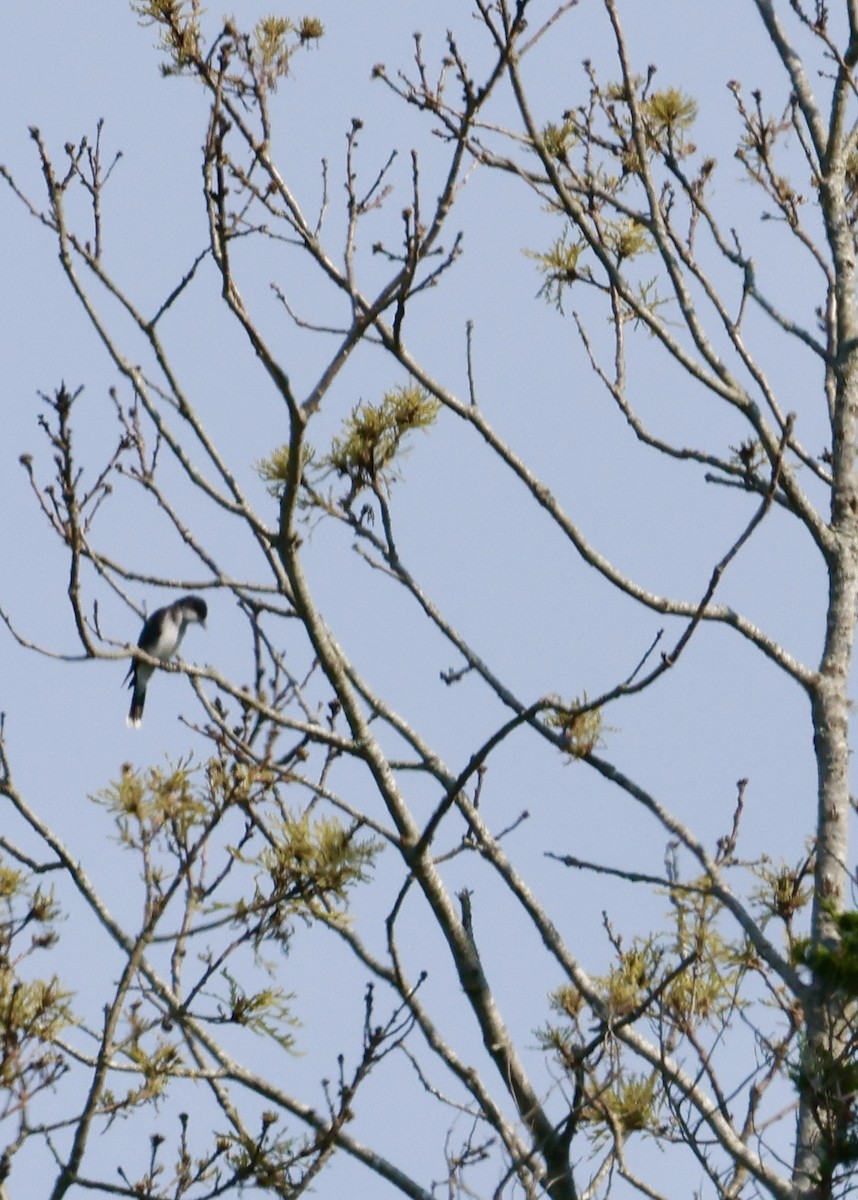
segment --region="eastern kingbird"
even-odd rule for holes
[[[138,647],[147,654],[165,663],[177,653],[189,624],[199,623],[204,626],[207,615],[207,603],[198,596],[188,595],[182,597],[172,604],[157,610],[146,620],[138,641]],[[132,701],[126,723],[131,727],[138,728],[142,721],[147,686],[155,668],[135,657],[126,677],[132,690]]]

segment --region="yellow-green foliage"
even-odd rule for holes
[[[643,253],[649,252],[652,248],[652,244],[643,225],[633,220],[627,220],[607,225],[604,239],[608,247],[614,254],[618,262],[632,259]]]
[[[596,1103],[589,1106],[585,1114],[592,1120],[605,1120],[602,1110],[607,1110],[613,1122],[623,1133],[642,1132],[653,1128],[657,1123],[659,1105],[658,1078],[654,1072],[647,1075],[631,1075],[601,1093]]]
[[[568,229],[545,251],[524,250],[525,254],[536,261],[544,281],[539,293],[562,310],[564,290],[578,280],[590,278],[589,268],[581,265],[581,257],[588,248],[585,239],[569,240],[570,233]],[[652,244],[643,225],[636,221],[629,219],[613,222],[602,220],[602,233],[605,249],[615,257],[618,263],[628,261],[652,250]]]
[[[668,132],[674,135],[690,128],[697,118],[697,102],[674,87],[652,93],[642,104],[642,110],[647,126],[648,132],[656,137]]]
[[[385,393],[380,403],[360,402],[344,422],[341,434],[334,438],[328,455],[318,455],[306,442],[301,449],[303,458],[299,479],[306,487],[299,503],[312,506],[319,498],[312,490],[327,471],[333,471],[351,481],[351,500],[362,488],[389,484],[395,476],[395,460],[403,454],[407,437],[412,431],[429,429],[436,419],[441,407],[425,390],[414,384],[393,389]],[[284,443],[265,458],[256,463],[257,470],[272,495],[280,497],[291,479],[292,457],[290,446]]]
[[[165,74],[183,71],[199,60],[202,47],[199,19],[199,4],[192,0],[140,0],[132,6],[143,24],[158,26],[162,46],[171,61],[161,68]]]
[[[569,229],[544,252],[527,249],[523,252],[529,257],[535,260],[544,279],[540,294],[561,309],[563,294],[567,287],[583,276],[579,263],[582,254],[587,248],[587,243],[581,238],[573,243],[569,241]]]
[[[254,58],[257,69],[272,90],[276,87],[277,81],[288,74],[291,58],[297,44],[305,44],[310,41],[319,39],[324,33],[322,22],[315,18],[306,17],[297,25],[286,17],[271,15],[260,20],[255,27],[253,38]],[[296,35],[298,43],[289,43],[290,35]]]
[[[581,698],[565,704],[558,700],[557,706],[546,711],[544,718],[546,725],[558,730],[562,733],[566,749],[572,758],[583,758],[601,744],[602,716],[600,708],[587,708],[587,697],[584,693]]]
[[[615,968],[601,980],[607,1009],[612,1019],[630,1016],[644,1003],[652,987],[661,956],[651,940],[635,940],[629,950],[620,953]]]
[[[296,905],[309,906],[315,911],[330,915],[332,905],[341,906],[350,887],[367,879],[369,870],[381,846],[377,841],[357,838],[335,818],[323,817],[314,821],[307,815],[282,819],[274,829],[273,841],[261,853],[257,863],[264,868],[264,885],[266,889],[266,903],[285,904],[287,911],[296,912]],[[323,909],[318,906],[319,900],[324,902]]]
[[[194,772],[187,761],[166,769],[150,768],[144,771],[137,771],[125,764],[119,781],[98,793],[95,799],[115,814],[121,842],[130,846],[137,846],[142,841],[148,841],[165,829],[182,841],[194,827],[202,824],[208,811],[205,797],[195,788],[193,780]]]
[[[54,974],[47,980],[23,976],[21,970],[24,961],[53,946],[58,940],[53,926],[61,914],[51,891],[29,883],[25,874],[0,859],[0,1036],[0,1087],[7,1092],[7,1103],[12,1111],[13,1095],[32,1095],[53,1083],[65,1069],[63,1051],[56,1048],[57,1039],[74,1021],[70,1005],[71,995]]]
[[[544,128],[541,135],[544,148],[549,157],[564,160],[570,148],[577,140],[575,128],[571,121],[565,120],[561,126],[549,122]]]
[[[273,451],[269,457],[257,461],[256,468],[271,495],[278,497],[282,494],[291,477],[292,452],[289,443],[284,443]],[[311,446],[305,442],[301,452],[302,458],[301,471],[298,475],[299,483],[304,470],[313,465],[315,453]]]
[[[285,76],[288,72],[291,49],[287,42],[287,36],[296,28],[288,18],[271,15],[262,19],[257,24],[254,31],[254,46],[258,62],[262,69],[274,79]]]
[[[698,110],[696,101],[675,87],[656,91],[647,96],[642,96],[642,82],[638,77],[634,82],[635,93],[640,96],[639,109],[646,150],[683,158],[694,149],[686,143],[685,135],[695,122]],[[636,176],[642,173],[643,167],[634,138],[628,88],[623,84],[611,84],[606,87],[604,95],[608,103],[606,109],[615,132],[620,136],[623,148],[618,155],[625,175]]]
[[[557,277],[564,283],[574,282],[578,277],[578,263],[581,255],[587,247],[587,243],[582,239],[572,245],[567,241],[568,231],[556,240],[546,252],[525,250],[525,254],[537,261],[547,277]]]
[[[269,15],[258,21],[251,35],[242,35],[231,20],[227,26],[233,38],[231,49],[236,58],[248,68],[247,77],[242,81],[234,74],[229,82],[238,90],[275,90],[278,80],[288,75],[291,57],[296,49],[322,37],[324,33],[323,23],[316,17],[306,16],[296,23],[283,16]],[[199,0],[135,0],[132,6],[143,24],[154,25],[159,29],[162,46],[169,59],[162,69],[166,75],[181,73],[201,64],[206,55],[200,23],[202,10]]]
[[[707,878],[701,878],[694,889],[671,889],[671,926],[663,932],[633,938],[627,946],[611,934],[616,958],[609,972],[590,978],[596,997],[588,1001],[575,983],[567,982],[550,996],[550,1006],[559,1017],[537,1033],[541,1044],[576,1079],[587,1082],[583,1118],[597,1126],[619,1125],[626,1132],[653,1128],[662,1100],[659,1081],[656,1075],[638,1076],[626,1073],[623,1056],[616,1054],[607,1059],[598,1049],[602,1042],[592,1042],[594,1028],[605,1027],[607,1038],[618,1023],[645,1023],[656,1040],[694,1034],[703,1025],[719,1031],[745,1003],[738,993],[743,975],[754,963],[743,940],[737,947],[725,940],[718,928],[720,905],[709,893]],[[590,1041],[596,1048],[591,1059],[584,1056],[584,1047]]]
[[[232,906],[232,921],[248,930],[257,951],[267,939],[284,944],[289,940],[295,919],[320,919],[327,923],[340,924],[346,920],[347,894],[351,887],[366,880],[381,846],[377,840],[356,837],[354,830],[346,829],[336,818],[324,817],[314,820],[307,815],[293,817],[288,814],[270,824],[270,841],[258,855],[249,858],[236,851],[236,858],[256,868],[256,882],[253,895],[249,900],[241,899]]]
[[[260,764],[245,762],[229,759],[212,758],[206,765],[205,772],[208,790],[211,800],[223,806],[236,805],[246,805],[266,798],[271,788],[279,777],[277,771]]]
[[[700,1022],[712,1023],[735,1007],[742,1007],[736,996],[737,984],[748,963],[744,941],[739,951],[723,941],[715,931],[709,931],[701,957],[678,975],[665,992],[664,1010],[670,1021],[679,1029],[687,1031]]]
[[[619,951],[616,965],[607,975],[595,976],[593,980],[599,994],[607,1020],[623,1020],[641,1009],[656,983],[662,955],[654,937],[649,939],[636,939],[628,950]],[[575,1021],[582,1015],[585,1005],[583,996],[574,984],[566,984],[551,995],[550,1002],[554,1010]]]
[[[576,986],[570,984],[557,989],[550,997],[551,1008],[569,1018],[575,1019],[580,1015],[585,1005],[584,997]]]
[[[265,484],[270,494],[277,496],[281,494],[288,481],[290,473],[291,449],[288,443],[284,443],[273,451],[270,456],[257,460],[255,464],[258,473]]]
[[[659,1110],[663,1099],[657,1074],[626,1074],[618,1060],[611,1075],[598,1078],[583,1056],[583,1044],[571,1027],[549,1026],[536,1034],[543,1049],[552,1053],[558,1061],[584,1087],[580,1098],[579,1119],[594,1128],[594,1139],[599,1142],[611,1128],[619,1128],[623,1133],[642,1132],[655,1129],[659,1122]],[[584,1007],[583,998],[576,987],[561,989],[551,997],[552,1008],[576,1019]]]
[[[222,974],[228,985],[228,1002],[220,1005],[220,1020],[248,1028],[259,1034],[263,1034],[273,1039],[284,1049],[290,1051],[294,1050],[295,1040],[287,1028],[297,1025],[297,1021],[289,1010],[288,1001],[293,997],[278,987],[269,987],[249,994],[225,968]]]
[[[7,902],[20,895],[24,888],[24,877],[21,872],[9,867],[4,863],[0,861],[0,901]]]
[[[360,403],[345,421],[342,434],[333,440],[331,451],[325,460],[326,464],[351,480],[355,490],[376,484],[387,474],[402,446],[404,440],[411,431],[428,429],[436,420],[440,406],[424,389],[415,385],[408,385],[386,392],[380,404]]]
[[[772,917],[780,919],[789,929],[794,918],[812,899],[813,891],[812,884],[808,879],[810,868],[810,859],[794,867],[782,861],[778,866],[771,866],[766,860],[754,865],[754,873],[762,882],[751,895],[763,915],[763,924]]]
[[[706,891],[706,879],[701,879],[699,891],[677,891],[672,894],[673,931],[633,939],[628,949],[617,951],[617,963],[606,976],[598,977],[598,984],[608,1011],[614,1016],[624,1016],[637,1011],[665,1020],[679,1030],[688,1030],[701,1023],[712,1023],[734,1011],[738,1003],[737,990],[742,972],[748,964],[744,940],[738,947],[725,940],[718,928],[719,905]],[[683,959],[686,963],[682,970],[676,970]]]
[[[73,1021],[70,1006],[71,993],[63,989],[57,977],[53,976],[48,980],[25,981],[9,966],[1,966],[0,971],[0,1011],[4,1035],[0,1049],[0,1087],[11,1088],[22,1083],[26,1073],[46,1073],[57,1060],[57,1051],[46,1050]]]
[[[126,1054],[143,1077],[143,1082],[138,1086],[130,1090],[123,1100],[123,1106],[132,1106],[158,1100],[164,1093],[177,1069],[181,1066],[182,1058],[177,1045],[159,1037],[153,1050],[148,1052],[135,1040],[125,1047]]]
[[[237,1178],[254,1183],[267,1194],[282,1196],[294,1194],[295,1140],[287,1136],[274,1137],[272,1131],[278,1119],[278,1112],[269,1110],[262,1113],[260,1119],[260,1131],[254,1135],[229,1133],[219,1138],[219,1149],[227,1152],[230,1165]]]

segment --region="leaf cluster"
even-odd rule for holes
[[[320,39],[324,34],[324,26],[318,18],[308,15],[296,22],[280,15],[270,15],[259,19],[251,33],[241,33],[233,21],[227,20],[215,44],[219,44],[225,84],[236,94],[262,98],[266,93],[275,91],[279,81],[288,75],[292,57],[296,50]],[[213,46],[207,48],[201,22],[203,10],[199,0],[135,0],[132,6],[143,25],[153,25],[159,30],[161,47],[168,58],[161,68],[164,74],[202,73],[210,69]],[[227,70],[234,58],[239,66]]]
[[[57,941],[54,925],[60,914],[52,894],[39,887],[30,886],[22,873],[0,860],[0,1035],[0,1087],[7,1093],[1,1111],[8,1113],[25,1104],[39,1091],[51,1087],[66,1069],[65,1056],[59,1045],[60,1036],[75,1020],[71,1008],[71,994],[55,974],[46,979],[24,977],[22,965],[35,953],[52,947]]]
[[[386,392],[379,404],[359,403],[345,421],[342,434],[334,439],[329,453],[323,461],[340,475],[350,479],[354,493],[367,487],[373,488],[383,480],[389,483],[390,471],[408,435],[417,430],[426,430],[434,424],[441,407],[422,387],[406,385]]]
[[[161,841],[168,845],[184,846],[195,829],[203,824],[209,812],[207,797],[195,785],[195,770],[189,759],[174,766],[149,768],[144,771],[136,771],[128,763],[124,765],[119,779],[95,795],[94,800],[113,814],[116,822],[119,840],[126,848],[139,849]]]
[[[263,913],[263,920],[256,926],[255,939],[257,943],[265,936],[286,943],[293,919],[314,917],[334,923],[344,920],[348,892],[356,884],[366,881],[381,845],[377,840],[357,837],[355,829],[345,827],[335,817],[322,817],[316,820],[305,814],[298,817],[287,815],[271,823],[268,843],[252,861],[258,869],[255,895],[250,906],[241,900],[235,908],[234,919],[245,924],[257,913]]]
[[[161,69],[165,75],[182,73],[196,66],[200,61],[203,51],[203,45],[200,19],[202,10],[199,0],[140,0],[131,5],[143,25],[154,25],[159,31],[161,47],[166,53],[168,61]]]
[[[602,743],[601,738],[603,723],[601,709],[587,705],[586,692],[582,697],[567,704],[558,701],[557,705],[547,710],[543,717],[547,726],[560,732],[564,742],[564,747],[573,759],[583,759]]]
[[[301,447],[301,466],[297,476],[302,491],[299,501],[302,507],[312,507],[322,503],[316,487],[330,471],[349,480],[351,485],[346,503],[350,503],[358,493],[366,488],[388,487],[397,476],[395,466],[407,450],[406,441],[411,432],[430,429],[437,418],[441,406],[423,389],[413,384],[387,390],[379,403],[361,402],[355,406],[343,424],[341,433],[333,438],[330,451],[320,455],[306,440]],[[292,450],[287,442],[256,463],[256,469],[272,495],[282,496],[292,477]]]
[[[816,938],[798,939],[793,948],[792,955],[794,963],[810,968],[816,977],[831,991],[852,999],[858,999],[858,911],[852,910],[837,912],[829,908],[828,915],[833,927],[832,939],[823,942]]]
[[[739,996],[742,979],[750,964],[744,946],[728,943],[718,928],[720,905],[711,897],[704,878],[696,889],[670,889],[672,929],[632,939],[628,945],[607,926],[614,951],[614,963],[607,973],[590,977],[598,1002],[570,981],[550,995],[550,1005],[561,1021],[549,1023],[536,1033],[543,1048],[551,1053],[578,1084],[577,1117],[592,1127],[597,1142],[613,1128],[628,1132],[662,1132],[661,1113],[668,1100],[660,1074],[635,1072],[612,1032],[619,1026],[645,1023],[658,1039],[673,1046],[686,1037],[696,1046],[705,1026],[717,1032],[726,1026],[736,1011],[748,1003]],[[588,1021],[595,1017],[595,1036]]]
[[[524,251],[536,260],[545,280],[539,293],[562,310],[563,293],[570,284],[581,282],[597,287],[597,256],[611,261],[616,269],[654,250],[654,240],[649,227],[647,195],[638,188],[639,212],[631,198],[644,176],[651,177],[654,161],[676,165],[696,149],[686,138],[697,118],[697,101],[675,87],[650,91],[651,78],[635,77],[631,83],[599,83],[591,63],[584,63],[590,80],[589,101],[563,113],[562,121],[547,123],[540,132],[538,150],[543,157],[554,161],[563,186],[581,207],[580,215],[567,223],[563,233],[546,251]],[[701,172],[700,187],[711,173],[713,164],[709,161]],[[569,217],[569,205],[552,202],[552,206]]]
[[[773,917],[783,922],[789,939],[793,938],[792,928],[794,919],[812,900],[813,892],[811,879],[814,862],[812,854],[795,866],[783,861],[775,865],[764,859],[752,866],[752,870],[761,883],[754,890],[751,897],[760,913],[764,924]],[[793,961],[797,963],[801,960],[794,956],[805,952],[800,948],[810,943],[799,942],[798,947],[791,941]]]
[[[298,47],[320,39],[324,33],[322,22],[315,17],[305,17],[297,24],[285,17],[272,15],[261,19],[256,25],[252,36],[245,44],[244,55],[257,78],[263,81],[268,90],[275,91],[278,81],[288,76],[292,57]]]
[[[654,148],[661,150],[667,148],[668,142],[674,151],[678,148],[683,154],[687,149],[682,142],[683,135],[691,129],[697,118],[698,108],[696,101],[676,88],[672,87],[656,91],[647,97],[641,105],[648,144]]]
[[[287,1030],[289,1026],[294,1026],[298,1023],[291,1013],[289,1003],[293,996],[276,987],[268,987],[250,993],[228,970],[224,969],[222,975],[228,986],[228,998],[219,1005],[219,1021],[245,1027],[272,1040],[289,1052],[294,1049],[295,1039]]]
[[[292,451],[289,443],[282,443],[267,457],[256,461],[256,469],[271,495],[278,498],[282,496],[291,478]],[[303,481],[305,471],[312,471],[313,467],[318,465],[313,447],[308,442],[302,442],[300,454],[301,467],[297,474],[299,482]]]

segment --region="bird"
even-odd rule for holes
[[[206,602],[197,595],[182,596],[172,604],[156,610],[145,622],[137,644],[140,650],[164,663],[168,662],[178,651],[188,626],[197,623],[205,626],[208,611]],[[147,687],[155,668],[135,656],[125,678],[132,691],[131,705],[126,723],[129,727],[139,728],[142,722]]]

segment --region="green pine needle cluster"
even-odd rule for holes
[[[226,21],[225,29],[229,36],[220,43],[247,71],[243,80],[238,72],[230,76],[230,87],[240,94],[246,91],[256,93],[276,90],[277,82],[289,74],[291,59],[296,50],[320,39],[324,34],[324,26],[318,18],[307,15],[296,22],[282,16],[272,14],[259,20],[250,34],[241,33],[233,21]],[[168,59],[162,66],[163,75],[173,75],[201,69],[206,61],[208,51],[204,41],[201,24],[202,7],[199,0],[136,0],[132,5],[142,24],[155,26],[159,30],[161,45]]]
[[[438,416],[440,405],[422,387],[407,385],[386,392],[379,404],[359,403],[345,421],[342,434],[334,439],[326,463],[339,474],[351,480],[355,491],[375,485],[390,476],[390,471],[409,433],[430,428]]]
[[[690,129],[697,117],[698,109],[696,101],[676,88],[669,88],[652,93],[641,106],[646,124],[648,137],[656,144],[662,143],[666,135],[675,137]]]
[[[808,967],[831,991],[853,999],[858,999],[858,910],[850,910],[842,912],[829,911],[829,915],[838,937],[829,944],[813,939],[799,939],[793,947],[792,958],[796,964]]]
[[[335,923],[344,919],[348,891],[356,884],[367,880],[381,844],[374,840],[358,838],[334,817],[323,817],[313,821],[307,814],[297,817],[285,816],[274,826],[274,836],[254,861],[260,869],[259,882],[252,910],[263,910],[267,915],[259,932],[277,939],[287,939],[293,918],[311,916]]]
[[[441,405],[418,385],[407,385],[386,391],[379,403],[361,402],[355,406],[343,424],[341,433],[333,438],[328,454],[319,454],[307,443],[303,443],[299,483],[303,485],[299,503],[304,508],[321,502],[315,489],[321,479],[331,471],[351,482],[349,501],[366,488],[388,487],[397,478],[396,465],[407,451],[407,439],[411,432],[430,429],[437,418]],[[256,462],[256,469],[272,495],[280,498],[292,477],[292,449],[285,442],[265,458]]]
[[[208,811],[206,799],[196,786],[195,772],[188,760],[166,768],[155,767],[137,772],[125,763],[119,780],[97,794],[94,799],[114,814],[121,843],[132,848],[150,843],[165,831],[183,843],[192,830],[203,823]]]

